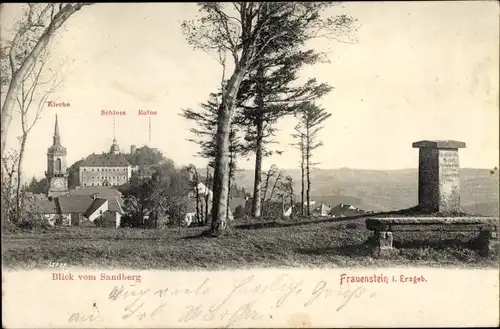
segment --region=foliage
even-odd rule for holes
[[[1,165],[2,163],[1,188],[1,201],[2,223],[9,221],[16,221],[16,206],[18,201],[16,195],[17,181],[19,176],[17,172],[18,168],[19,155],[18,151],[10,149],[2,158]]]
[[[242,205],[238,205],[235,209],[234,214],[235,219],[242,218],[245,216],[245,210],[243,206]]]
[[[107,228],[115,228],[116,226],[116,224],[114,220],[107,216],[103,215],[100,216],[94,220],[94,224],[98,227]]]
[[[47,178],[43,178],[39,180],[36,179],[36,177],[32,177],[32,179],[27,187],[26,191],[35,194],[45,194],[49,188],[49,184]]]
[[[200,105],[199,110],[187,109],[183,109],[180,115],[186,119],[195,123],[198,126],[189,130],[194,136],[194,138],[187,138],[188,141],[198,144],[200,148],[198,155],[204,158],[208,159],[208,165],[213,168],[216,154],[216,144],[217,122],[218,110],[221,102],[222,93],[211,93],[208,101]],[[241,137],[235,124],[231,124],[229,136],[230,168],[232,175],[236,170],[236,157],[246,153],[242,143],[240,142]]]
[[[126,216],[122,217],[122,226],[140,227],[155,226],[158,218],[167,215],[174,221],[179,222],[182,217],[190,208],[188,193],[190,189],[189,178],[185,171],[176,169],[170,160],[165,163],[154,167],[154,174],[150,177],[140,177],[136,174],[131,177],[130,182],[120,188],[124,198],[124,209]],[[153,224],[148,223],[149,219]]]
[[[251,194],[243,187],[240,188],[237,184],[233,183],[231,186],[230,195],[231,198],[242,198],[251,197]]]
[[[322,146],[323,146],[323,142],[319,140],[317,135],[324,127],[323,122],[333,115],[313,102],[307,102],[302,104],[296,114],[299,121],[295,128],[296,134],[295,132],[292,136],[299,141],[295,144],[300,149],[301,153],[302,188],[301,194],[303,203],[304,199],[304,179],[306,182],[306,215],[310,216],[311,212],[310,205],[310,195],[311,187],[310,170],[312,165],[316,165],[318,163],[312,163],[311,159],[313,155],[313,151]],[[304,213],[303,205],[302,207],[302,213]]]
[[[83,164],[84,159],[82,159],[77,161],[70,166],[67,171],[68,175],[68,185],[69,189],[73,189],[78,186],[80,186],[79,171],[79,169],[82,162]]]

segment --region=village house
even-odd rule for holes
[[[329,215],[331,208],[330,206],[322,202],[317,206],[316,206],[312,209],[311,214],[315,216],[319,216],[324,217],[329,216]]]
[[[31,197],[29,200],[29,209],[41,215],[43,220],[52,226],[56,225],[65,226],[77,226],[86,221],[97,226],[103,226],[102,223],[107,223],[107,226],[120,227],[121,217],[124,213],[118,197],[98,197],[97,194],[89,195],[67,195],[55,197],[39,198]]]
[[[329,215],[335,217],[345,217],[361,215],[367,213],[366,211],[353,206],[348,204],[341,203],[334,207],[330,210]]]

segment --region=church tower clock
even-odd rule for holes
[[[47,149],[47,167],[46,176],[49,184],[48,193],[47,193],[49,197],[53,197],[67,194],[68,190],[68,177],[66,159],[67,152],[65,147],[61,146],[57,115],[56,116],[53,140],[53,145]]]

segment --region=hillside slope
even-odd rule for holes
[[[415,206],[418,202],[418,169],[407,169],[386,171],[378,170],[367,170],[342,168],[340,169],[316,169],[311,173],[312,185],[311,195],[313,200],[326,202],[335,205],[339,203],[348,203],[367,210],[382,211],[396,210]],[[460,172],[461,182],[461,201],[464,212],[475,213],[491,216],[499,216],[499,177],[498,172],[492,175],[489,170],[481,169],[462,168]],[[236,177],[236,183],[251,192],[253,186],[253,170],[241,170]],[[294,179],[294,190],[298,195],[300,192],[300,170],[292,169],[285,172]]]

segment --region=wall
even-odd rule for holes
[[[83,166],[79,168],[80,182],[81,186],[114,186],[121,185],[127,183],[131,176],[131,166],[122,166],[108,167],[100,166],[102,167],[94,166]],[[110,185],[104,185],[105,183]]]
[[[71,226],[71,214],[62,214],[61,217],[61,225],[64,226]]]
[[[89,221],[94,222],[94,220],[100,216],[101,214],[105,213],[108,209],[108,201],[105,202],[105,203],[100,206],[97,210],[88,217]]]
[[[57,218],[60,217],[56,214],[43,214],[43,217],[47,222],[50,226],[55,226]]]

